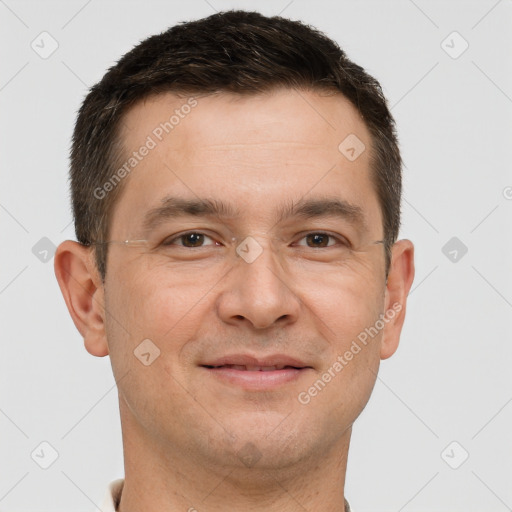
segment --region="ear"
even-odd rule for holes
[[[405,318],[407,297],[409,293],[414,277],[414,247],[411,241],[407,240],[400,240],[393,245],[390,267],[387,280],[385,294],[385,315],[388,321],[385,326],[381,340],[381,351],[380,356],[383,360],[388,358],[395,353],[398,347],[400,335]]]
[[[54,269],[57,280],[70,314],[76,327],[83,337],[86,350],[91,354],[100,357],[109,354],[105,331],[104,296],[104,288],[95,264],[93,250],[76,242],[67,240],[59,245],[54,257]]]

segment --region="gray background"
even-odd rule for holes
[[[121,436],[116,390],[109,359],[89,356],[65,306],[53,272],[52,246],[74,236],[67,185],[68,150],[75,114],[87,90],[124,53],[142,39],[181,21],[202,17],[227,8],[238,7],[300,19],[326,32],[382,83],[397,122],[405,165],[402,238],[410,238],[416,245],[416,279],[410,295],[406,323],[398,353],[383,363],[371,401],[356,423],[349,458],[346,495],[355,511],[504,511],[512,508],[512,346],[510,321],[512,310],[512,145],[511,0],[451,1],[402,0],[229,2],[219,0],[122,2],[94,0],[44,1],[0,0],[0,147],[2,164],[0,206],[2,236],[0,286],[2,341],[0,364],[0,511],[88,511],[101,502],[108,482],[123,475]],[[59,456],[47,470],[39,465],[51,462],[51,450],[40,442],[51,443]],[[52,38],[59,44],[53,55],[39,55],[52,49]]]

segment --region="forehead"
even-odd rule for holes
[[[154,139],[170,149],[179,145],[183,151],[210,146],[214,149],[232,151],[241,149],[237,144],[272,142],[279,143],[309,145],[335,150],[336,157],[340,137],[356,132],[361,138],[369,140],[369,133],[359,113],[348,100],[338,93],[318,92],[280,88],[265,93],[247,94],[218,93],[203,95],[179,96],[170,92],[148,97],[134,105],[124,117],[122,136],[128,148],[135,147],[149,135]]]
[[[285,204],[299,200],[309,195],[336,196],[364,209],[369,222],[380,222],[380,214],[369,170],[371,143],[369,131],[355,108],[342,95],[286,89],[278,89],[265,94],[243,95],[223,93],[191,97],[167,93],[147,98],[134,106],[125,116],[121,135],[126,153],[126,162],[132,160],[111,223],[113,230],[123,229],[123,224],[142,222],[144,213],[155,207],[167,196],[179,196],[187,199],[208,197],[237,205],[237,210],[253,221],[267,217],[275,218],[275,213]],[[357,158],[345,150],[355,148]]]

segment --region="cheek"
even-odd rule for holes
[[[179,365],[183,346],[196,336],[198,330],[204,322],[205,311],[212,308],[211,301],[216,285],[223,273],[196,268],[179,269],[163,264],[148,268],[134,262],[123,266],[123,275],[112,273],[112,282],[116,285],[109,295],[109,308],[112,312],[111,328],[108,335],[112,342],[114,351],[119,344],[119,351],[132,352],[143,340],[150,339],[163,354],[160,363],[173,359],[173,365]]]
[[[311,317],[315,323],[315,327],[329,343],[329,355],[325,358],[323,372],[330,370],[335,376],[329,386],[332,391],[339,389],[339,400],[350,400],[351,396],[357,401],[371,391],[376,377],[371,370],[376,372],[378,368],[382,328],[375,329],[376,322],[380,326],[379,317],[384,307],[384,285],[376,278],[371,279],[363,273],[350,277],[333,274],[318,277],[314,280],[315,284],[302,289],[303,302],[313,311]],[[341,356],[343,368],[335,364]]]
[[[164,282],[160,279],[139,273],[131,273],[125,271],[123,277],[112,274],[112,283],[116,282],[115,287],[110,287],[105,303],[110,313],[107,318],[107,334],[111,355],[111,361],[116,381],[120,381],[119,390],[132,414],[149,429],[157,429],[155,419],[166,414],[166,424],[170,425],[177,420],[167,408],[161,409],[160,400],[147,400],[148,396],[156,398],[158,390],[168,403],[172,403],[184,410],[191,400],[179,383],[185,382],[185,370],[180,353],[183,346],[194,334],[199,321],[197,317],[201,310],[200,300],[204,293],[186,291],[182,283],[171,286],[169,280]],[[144,363],[144,353],[150,354]]]
[[[243,287],[243,283],[232,281],[228,274],[230,267],[226,262],[202,262],[177,265],[166,262],[158,263],[148,258],[134,258],[109,268],[106,303],[111,317],[108,338],[114,352],[120,340],[120,350],[131,353],[144,339],[150,339],[160,350],[165,349],[170,355],[181,353],[183,346],[204,328],[205,319],[209,318],[213,322],[207,329],[222,328],[222,319],[214,319],[214,306],[219,297],[219,289],[226,290],[226,278],[232,286]],[[283,264],[283,276],[288,292],[296,295],[302,304],[297,322],[298,326],[310,326],[324,337],[336,351],[340,351],[367,326],[374,322],[383,307],[383,287],[378,270],[378,260],[362,257],[337,265],[314,262],[303,262],[288,266]]]
[[[230,265],[219,261],[215,264],[202,262],[178,266],[167,263],[154,264],[150,267],[134,260],[123,265],[122,271],[112,272],[110,281],[114,285],[109,294],[109,308],[115,318],[126,328],[134,342],[147,338],[154,339],[155,343],[164,342],[171,337],[175,340],[184,339],[198,329],[206,308],[213,308],[218,287],[225,290],[223,278],[229,279]],[[304,262],[283,267],[283,280],[289,293],[295,294],[303,304],[302,313],[304,317],[297,319],[299,324],[310,322],[312,312],[325,323],[326,332],[332,331],[346,337],[354,334],[356,330],[366,327],[366,323],[379,315],[383,302],[384,284],[379,277],[378,261],[362,258],[336,265],[314,262]],[[234,287],[243,284],[230,281]]]
[[[334,331],[339,334],[353,334],[353,330],[359,328],[378,316],[384,303],[385,282],[372,262],[358,263],[345,264],[325,269],[318,267],[313,271],[304,271],[294,281],[296,290],[303,300],[315,307],[316,312],[327,324],[332,323]]]

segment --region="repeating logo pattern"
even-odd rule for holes
[[[366,441],[354,438],[345,492],[354,510],[382,509],[399,511],[442,510],[512,510],[512,452],[510,440],[512,409],[510,318],[512,303],[512,181],[508,125],[512,114],[512,86],[509,62],[511,1],[433,3],[414,1],[383,3],[341,3],[335,7],[324,1],[310,8],[291,0],[272,13],[316,23],[323,8],[326,21],[335,13],[340,24],[339,43],[350,45],[347,54],[381,79],[397,126],[404,157],[404,234],[416,244],[416,280],[410,293],[401,360],[388,372],[385,365],[376,380],[376,394],[397,416],[378,416],[378,424],[364,423],[377,415],[373,400],[357,423],[383,441],[366,457]],[[0,1],[0,31],[5,53],[0,80],[0,105],[3,110],[3,191],[0,201],[4,246],[0,284],[5,342],[2,368],[4,392],[0,401],[3,464],[0,473],[0,509],[16,511],[34,509],[87,509],[97,504],[105,489],[92,485],[92,474],[102,473],[101,486],[114,477],[113,456],[122,457],[120,446],[114,448],[105,432],[117,428],[104,420],[115,404],[117,384],[77,355],[81,340],[69,318],[53,275],[52,262],[58,242],[74,236],[67,195],[67,154],[71,125],[77,104],[119,48],[112,38],[112,20],[97,25],[105,7],[91,0],[65,2],[46,13],[36,2]],[[363,134],[340,134],[337,150],[346,165],[357,165],[373,148]],[[143,337],[132,353],[139,370],[151,373],[165,347]],[[123,22],[116,25],[116,41],[128,39],[140,22],[136,11],[144,5],[126,4]],[[265,249],[249,235],[235,249],[247,266],[259,260]],[[245,468],[256,468],[265,458],[257,443],[245,443],[237,453]],[[202,5],[204,15],[225,8],[220,0]],[[162,22],[169,25],[179,22],[172,4]],[[206,414],[215,415],[213,404],[201,404]],[[383,23],[375,24],[368,19],[370,12]],[[239,8],[262,8],[253,2]],[[201,510],[200,502],[188,509]]]

